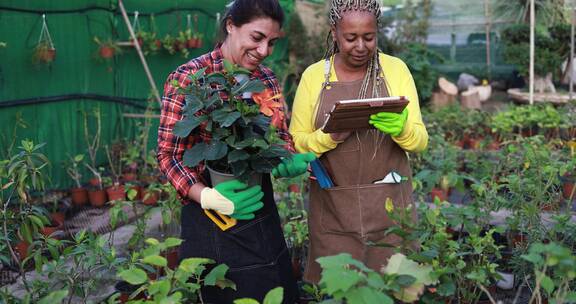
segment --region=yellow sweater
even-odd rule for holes
[[[319,129],[316,130],[314,125],[316,105],[324,77],[324,59],[313,64],[306,69],[298,86],[294,101],[293,110],[289,131],[293,137],[296,150],[301,153],[313,152],[318,156],[336,147],[338,143],[332,140],[330,136]],[[409,69],[401,59],[380,53],[379,58],[387,83],[390,96],[405,96],[409,99],[408,110],[409,114],[402,133],[396,137],[392,137],[395,142],[406,151],[417,152],[424,150],[428,142],[428,135],[424,124],[422,120],[416,88]],[[331,83],[338,80],[332,63],[330,79]]]

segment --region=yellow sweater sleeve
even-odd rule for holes
[[[306,68],[297,89],[294,101],[291,121],[289,131],[293,137],[296,150],[301,153],[312,152],[318,156],[327,151],[334,149],[338,143],[331,139],[329,135],[315,128],[314,124],[319,96],[324,78],[324,59]],[[428,141],[428,135],[421,117],[417,92],[413,79],[406,65],[400,59],[380,53],[380,61],[383,68],[389,91],[391,96],[406,96],[409,101],[408,109],[409,114],[402,133],[392,139],[403,149],[410,152],[417,152],[425,149]],[[330,81],[338,81],[332,66]]]
[[[318,156],[325,152],[333,149],[337,146],[337,142],[333,141],[329,134],[323,132],[319,129],[316,130],[314,124],[316,113],[316,106],[323,79],[322,70],[320,66],[321,61],[307,68],[302,77],[297,89],[294,101],[292,115],[289,130],[293,138],[296,150],[300,153],[313,152]]]
[[[428,134],[422,119],[419,104],[419,100],[415,84],[412,76],[408,68],[404,62],[398,58],[382,54],[380,56],[381,67],[382,65],[386,79],[389,86],[390,96],[405,96],[409,99],[408,110],[408,117],[401,134],[393,139],[400,147],[409,152],[420,152],[427,148],[428,140]]]

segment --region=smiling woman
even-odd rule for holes
[[[267,292],[276,287],[284,287],[284,303],[297,303],[298,291],[291,270],[290,258],[283,235],[269,175],[265,174],[260,185],[250,187],[237,180],[213,184],[203,161],[192,167],[184,165],[184,152],[201,143],[208,147],[217,138],[226,138],[226,143],[231,144],[231,128],[217,128],[213,120],[197,124],[189,134],[173,133],[176,123],[200,112],[194,100],[184,93],[188,89],[194,89],[194,81],[200,78],[198,74],[204,74],[209,84],[208,96],[202,101],[208,103],[216,94],[228,102],[228,96],[224,96],[222,79],[237,84],[245,83],[249,80],[260,80],[266,87],[262,94],[244,93],[234,104],[241,108],[244,102],[256,106],[264,116],[268,117],[288,150],[294,152],[291,136],[287,132],[281,92],[277,79],[271,70],[260,63],[273,52],[274,43],[280,36],[284,15],[277,0],[234,0],[221,22],[222,42],[216,45],[213,51],[187,62],[170,74],[164,88],[160,125],[158,131],[158,160],[160,168],[183,199],[184,207],[182,213],[182,235],[181,258],[200,257],[213,259],[218,264],[225,264],[230,267],[226,277],[236,284],[236,291],[230,288],[204,287],[202,291],[203,303],[230,303],[239,298],[252,298],[262,302]],[[290,160],[290,166],[281,164],[273,170],[282,178],[305,173],[307,165],[311,158],[292,155],[285,161]],[[224,232],[206,215],[205,210],[229,216],[236,220],[236,224]],[[241,67],[243,71],[235,74],[228,62]]]

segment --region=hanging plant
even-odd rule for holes
[[[46,17],[44,13],[42,16],[42,27],[38,42],[34,50],[33,59],[34,62],[49,64],[55,60],[56,52],[46,21]]]
[[[97,37],[94,37],[94,41],[99,45],[98,54],[100,58],[105,59],[110,59],[114,57],[116,55],[121,54],[121,48],[117,45],[116,41],[115,41],[110,38],[106,40],[101,40]]]

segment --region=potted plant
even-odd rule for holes
[[[184,164],[193,168],[202,162],[208,167],[213,182],[221,178],[230,178],[234,177],[247,181],[257,173],[268,173],[281,162],[281,158],[289,155],[289,151],[284,148],[285,142],[280,139],[276,131],[281,118],[282,112],[277,110],[282,106],[265,86],[262,82],[256,79],[252,80],[248,78],[249,71],[237,67],[225,60],[224,62],[225,72],[205,75],[205,69],[200,70],[191,76],[191,84],[186,88],[180,88],[181,92],[186,95],[187,104],[185,110],[184,119],[176,123],[173,131],[176,136],[185,137],[194,132],[198,132],[201,125],[205,124],[210,125],[212,138],[208,141],[198,143],[185,151],[183,158]],[[242,99],[242,96],[252,95],[255,103]],[[212,88],[215,83],[218,88]]]
[[[47,41],[43,41],[39,43],[35,46],[33,58],[34,62],[41,63],[49,64],[55,60],[56,53],[56,49]]]
[[[107,158],[109,163],[112,176],[112,181],[106,185],[106,192],[110,201],[120,200],[124,200],[126,197],[126,191],[124,186],[120,182],[120,176],[119,174],[122,170],[122,161],[121,163],[122,151],[117,152],[121,155],[117,155],[113,158],[109,148],[106,145],[105,149]]]
[[[160,196],[162,192],[163,186],[158,182],[153,182],[148,185],[144,191],[142,198],[142,200],[143,204],[148,205],[156,205]]]
[[[73,157],[69,156],[69,160],[66,164],[66,171],[69,176],[74,180],[76,187],[70,189],[72,201],[75,205],[80,206],[85,205],[88,201],[88,193],[86,189],[82,187],[81,180],[82,176],[80,170],[81,165],[84,160],[84,154],[79,154]]]
[[[96,182],[91,182],[91,186],[88,190],[88,195],[90,204],[95,207],[100,207],[104,205],[107,201],[107,194],[103,187],[103,183],[104,185],[102,174],[103,170],[102,166],[97,169],[86,163],[85,162],[85,167],[91,171],[94,176],[92,180]]]
[[[97,37],[94,37],[94,41],[99,47],[98,51],[98,55],[103,59],[108,60],[112,58],[116,55],[121,54],[122,50],[121,49],[113,39],[109,38],[105,40],[101,40]]]
[[[0,162],[0,182],[2,191],[0,191],[0,212],[2,216],[1,229],[3,239],[8,241],[7,246],[12,260],[17,266],[24,281],[26,281],[25,267],[24,262],[28,254],[28,249],[34,237],[44,226],[49,224],[49,219],[45,216],[46,210],[30,203],[30,191],[44,191],[48,179],[44,172],[49,163],[48,159],[39,151],[45,144],[35,145],[31,140],[21,140],[20,152]],[[25,287],[28,291],[29,287],[25,282]]]

